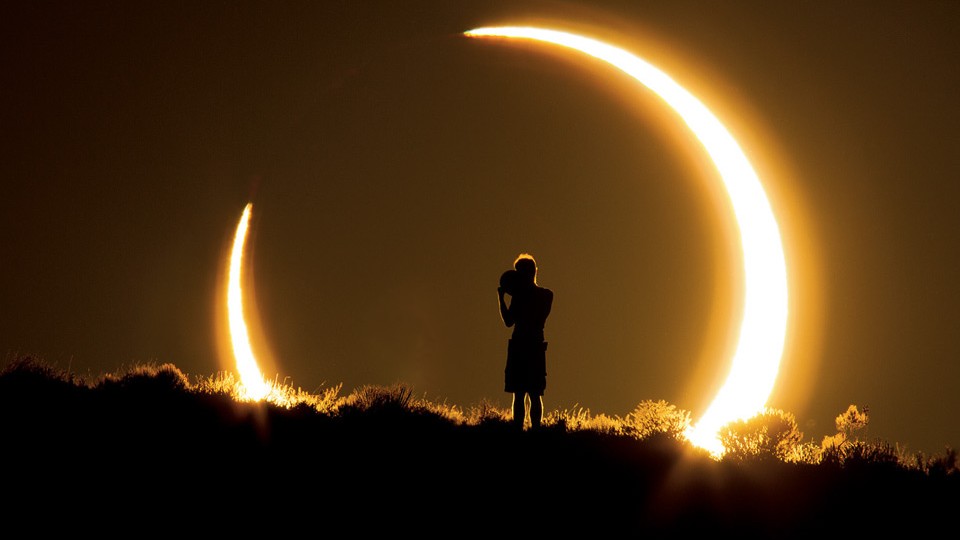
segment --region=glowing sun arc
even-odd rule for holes
[[[242,279],[243,257],[252,209],[252,203],[246,205],[235,232],[229,263],[227,286],[227,301],[229,329],[233,353],[242,386],[241,393],[245,398],[259,401],[269,395],[270,387],[265,381],[256,359],[250,340],[248,327],[244,317],[244,309]]]
[[[679,115],[702,144],[716,166],[730,199],[740,233],[744,278],[744,305],[737,346],[726,381],[704,414],[686,434],[691,442],[716,454],[724,451],[717,433],[723,425],[735,420],[748,418],[763,410],[774,385],[783,351],[787,326],[788,294],[785,259],[778,225],[759,178],[737,141],[704,104],[665,73],[642,59],[620,48],[589,38],[560,31],[530,27],[484,27],[465,32],[465,36],[526,39],[563,46],[602,60],[630,76],[657,94]]]

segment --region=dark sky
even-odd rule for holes
[[[259,311],[279,375],[308,390],[342,382],[346,391],[364,384],[408,383],[421,395],[465,406],[487,399],[506,407],[502,373],[507,337],[496,310],[496,280],[520,251],[530,251],[540,262],[540,283],[556,292],[549,325],[547,409],[583,406],[595,413],[626,414],[642,399],[664,399],[699,415],[723,379],[739,302],[729,214],[709,159],[664,103],[609,68],[553,48],[465,39],[459,33],[481,25],[539,23],[592,35],[628,48],[666,71],[708,105],[737,137],[765,184],[784,236],[792,303],[787,351],[770,405],[794,412],[809,439],[832,433],[834,417],[851,403],[870,406],[869,435],[930,453],[960,446],[960,282],[960,211],[960,39],[960,2],[490,2],[5,2],[0,12],[0,353],[34,355],[81,373],[96,374],[143,362],[172,362],[193,376],[218,372],[216,301],[230,237],[245,203],[254,202],[250,255]]]

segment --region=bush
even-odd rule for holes
[[[869,446],[857,439],[857,432],[866,428],[869,423],[868,407],[864,407],[861,411],[856,405],[850,404],[846,410],[836,417],[835,422],[837,433],[831,436],[825,436],[821,444],[823,461],[828,463],[843,464],[849,458],[855,460],[862,460],[865,455],[870,452]]]
[[[15,357],[0,371],[0,385],[12,387],[46,386],[53,385],[81,385],[82,381],[79,377],[40,360],[33,356],[27,355]]]
[[[690,413],[662,400],[655,401],[646,400],[639,403],[634,410],[625,417],[622,422],[624,433],[642,440],[656,434],[664,434],[679,439],[690,426],[691,420]]]
[[[741,461],[774,458],[786,461],[797,455],[797,448],[803,438],[803,433],[799,431],[794,415],[778,409],[768,409],[749,419],[730,423],[723,427],[719,434],[721,442],[725,448],[724,459]]]
[[[109,389],[117,389],[139,393],[156,393],[171,392],[180,393],[188,391],[192,388],[187,376],[174,365],[170,363],[158,365],[144,364],[133,367],[122,373],[105,375],[95,387]]]
[[[374,385],[365,385],[358,388],[345,399],[343,408],[367,412],[377,412],[399,410],[409,410],[414,403],[412,388],[402,384],[396,384],[389,387]]]

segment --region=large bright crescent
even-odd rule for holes
[[[705,105],[661,70],[627,51],[593,39],[560,31],[530,27],[486,27],[465,32],[467,36],[529,39],[570,48],[608,63],[635,79],[661,97],[683,120],[702,144],[716,166],[730,199],[740,233],[743,262],[745,296],[737,346],[726,381],[706,411],[686,435],[692,442],[717,454],[723,450],[717,435],[720,428],[728,422],[753,416],[764,408],[774,385],[783,351],[787,324],[788,292],[785,259],[778,225],[759,178],[737,141]]]

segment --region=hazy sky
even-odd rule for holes
[[[0,10],[0,353],[32,354],[77,372],[97,374],[140,362],[171,362],[194,376],[219,372],[215,306],[230,238],[245,203],[254,202],[250,254],[259,311],[279,375],[308,390],[343,382],[345,391],[364,384],[409,383],[420,395],[465,406],[487,399],[506,407],[503,373],[507,336],[495,305],[497,279],[520,251],[530,251],[540,262],[540,283],[556,293],[546,330],[549,346],[546,406],[624,415],[643,399],[664,399],[699,415],[723,379],[737,321],[739,270],[728,208],[709,159],[673,113],[657,97],[599,63],[543,46],[470,40],[459,33],[480,25],[541,23],[621,44],[669,73],[715,112],[741,143],[765,184],[784,236],[792,303],[787,351],[770,405],[793,412],[809,439],[832,433],[834,417],[852,403],[870,407],[872,436],[932,453],[960,445],[960,282],[960,211],[960,69],[960,2],[564,2],[554,1],[436,2],[5,2]]]

